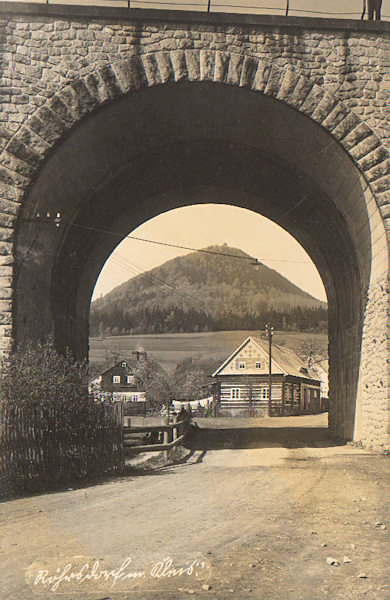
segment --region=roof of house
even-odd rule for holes
[[[119,367],[123,368],[126,373],[133,373],[133,369],[137,363],[136,359],[128,359],[119,361],[113,365],[96,374],[89,379],[89,384],[106,374],[114,370]]]
[[[96,374],[90,378],[89,383],[93,382],[100,377],[117,369],[118,368],[122,368],[126,374],[133,374],[135,367],[145,359],[130,358],[130,359],[121,360],[111,366]],[[155,361],[153,359],[152,363],[154,368],[156,372],[161,373],[165,373],[164,369]]]
[[[283,373],[286,375],[290,375],[301,378],[319,381],[318,374],[311,370],[308,366],[295,352],[287,348],[272,344],[272,365],[273,369]],[[254,344],[262,355],[268,355],[269,348],[268,341],[249,336],[219,367],[213,374],[213,378],[217,375],[241,352],[244,347],[250,343]]]

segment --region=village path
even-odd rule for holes
[[[197,454],[186,464],[171,465],[159,470],[142,469],[127,476],[58,492],[8,500],[1,505],[0,600],[60,599],[65,600],[181,600],[187,598],[281,600],[388,600],[390,596],[389,527],[390,458],[363,451],[350,445],[338,446],[320,436],[318,441],[266,441],[247,448],[208,451],[202,463],[196,463]],[[320,417],[311,417],[306,425],[315,429],[323,424]],[[339,566],[327,564],[327,558],[337,559]],[[186,570],[180,576],[179,567]]]

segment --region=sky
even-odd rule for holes
[[[333,18],[355,18],[359,19],[362,11],[363,0],[319,0],[289,0],[289,16],[319,16]],[[233,12],[267,14],[285,14],[287,0],[211,0],[211,12]],[[142,8],[198,10],[207,10],[208,0],[189,0],[185,2],[178,0],[167,0],[164,8],[164,0],[129,0],[132,8]],[[114,6],[128,6],[128,0],[47,0],[51,4],[76,4]],[[383,0],[382,7],[382,19],[390,20],[390,0]],[[46,0],[34,0],[39,3],[46,3]],[[21,0],[25,2],[32,0]]]
[[[289,0],[289,16],[325,16],[331,18],[360,18],[362,12],[363,0],[345,0],[342,2],[339,0]],[[287,0],[211,0],[211,11],[220,12],[244,12],[264,14],[285,14]],[[169,0],[169,7],[176,8],[172,4],[177,2],[177,8],[193,10],[200,10],[208,5],[208,0],[190,0],[184,3],[179,0]],[[131,0],[131,6],[136,7],[162,8],[162,4],[164,0],[155,3],[151,0]],[[382,8],[383,16],[390,15],[390,0],[383,0]]]
[[[129,235],[157,242],[189,247],[196,250],[210,246],[226,244],[244,251],[269,267],[276,270],[292,282],[318,299],[326,301],[326,294],[317,270],[307,254],[294,238],[280,227],[257,213],[241,208],[229,205],[211,204],[199,204],[176,209],[162,214],[148,221],[129,234]],[[146,271],[188,251],[143,241],[126,238],[116,249],[106,263],[95,286],[93,299],[100,297],[118,285],[141,272]]]

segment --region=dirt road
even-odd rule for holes
[[[299,425],[311,429],[317,440],[305,434],[303,438],[281,435],[279,441],[259,440],[249,443],[250,447],[209,450],[201,464],[196,463],[197,454],[188,463],[168,466],[159,471],[144,470],[113,480],[76,489],[6,501],[1,506],[1,562],[0,599],[7,600],[60,597],[64,599],[179,600],[189,597],[218,599],[297,600],[388,600],[390,596],[389,532],[390,524],[390,459],[349,446],[337,446],[323,439],[323,417],[305,417],[306,421],[279,422],[281,428]],[[338,566],[330,564],[330,559],[338,561]]]

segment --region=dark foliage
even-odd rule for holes
[[[317,332],[327,332],[327,310],[326,305],[307,294],[276,272],[260,263],[258,272],[254,270],[249,256],[240,250],[224,246],[216,246],[209,249],[227,256],[216,256],[212,254],[194,253],[171,260],[161,266],[128,281],[91,305],[90,321],[91,335],[96,336],[135,334],[149,334],[209,331],[264,329],[266,323],[272,322],[275,329]],[[242,260],[231,258],[229,254],[240,256]]]

